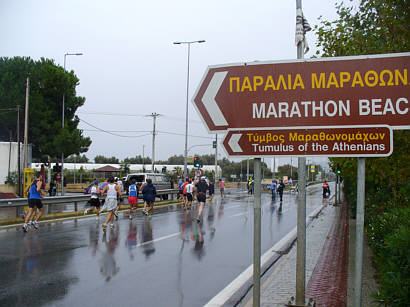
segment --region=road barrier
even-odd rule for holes
[[[74,212],[78,211],[78,203],[86,203],[90,198],[90,194],[86,195],[68,196],[49,197],[45,197],[42,201],[43,205],[48,205],[48,210],[50,213],[50,210],[53,205],[69,204],[74,204]],[[14,199],[0,199],[0,209],[7,208],[16,208],[16,217],[20,217],[20,208],[23,207],[28,206],[28,198],[16,198]],[[157,197],[164,199],[169,199],[174,200],[176,196],[174,195],[178,193],[178,189],[166,189],[157,191]],[[123,199],[128,201],[128,195],[123,195]],[[105,196],[101,196],[100,199],[105,199]]]

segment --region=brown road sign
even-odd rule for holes
[[[410,74],[410,53],[366,56],[329,58],[275,62],[256,62],[240,64],[209,66],[193,98],[193,102],[209,131],[221,131],[244,128],[309,127],[360,125],[388,125],[395,129],[410,129]]]
[[[309,128],[273,129],[249,130],[250,129],[230,130],[225,137],[223,144],[228,155],[232,157],[237,156],[254,156],[258,157],[265,156],[334,156],[345,157],[349,156],[362,157],[389,156],[393,150],[392,131],[389,126],[355,127],[350,126],[341,128],[336,127]]]

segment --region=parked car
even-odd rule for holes
[[[168,189],[171,189],[171,183],[168,178],[165,174],[153,173],[134,173],[127,175],[127,176],[123,183],[124,187],[125,193],[128,193],[128,188],[131,183],[131,180],[135,179],[135,181],[138,187],[139,187],[144,183],[145,183],[147,179],[151,179],[154,186],[156,187],[157,191]],[[161,195],[162,199],[166,200],[168,199],[168,195]]]

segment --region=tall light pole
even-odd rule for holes
[[[64,194],[64,153],[62,149],[62,154],[61,158],[62,162],[61,169],[61,192],[63,196]],[[64,130],[64,126],[65,100],[65,87],[63,92],[62,109],[62,127]],[[69,56],[79,56],[84,55],[81,53],[65,53],[64,56],[64,73],[66,70],[66,57]]]
[[[187,57],[187,77],[186,98],[186,118],[185,125],[186,123],[185,132],[185,141],[184,160],[184,178],[188,177],[187,176],[187,158],[188,148],[187,150],[188,144],[188,110],[189,90],[189,76],[190,68],[189,70],[190,60],[190,45],[194,43],[203,43],[206,41],[204,40],[199,40],[195,41],[185,41],[181,42],[179,41],[172,43],[176,45],[185,44],[188,46],[187,51],[188,56]]]

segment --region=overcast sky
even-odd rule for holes
[[[76,112],[82,120],[79,126],[92,140],[92,145],[86,155],[92,160],[96,155],[115,156],[121,159],[130,156],[141,155],[145,144],[145,155],[151,156],[152,128],[152,118],[145,116],[155,112],[161,114],[157,121],[156,159],[165,159],[174,154],[183,154],[184,148],[187,60],[187,47],[183,45],[173,45],[173,41],[206,40],[206,43],[191,45],[189,99],[193,95],[208,65],[265,60],[296,59],[296,49],[294,41],[296,1],[262,0],[209,0],[205,1],[185,0],[164,1],[118,0],[114,1],[100,0],[0,0],[0,57],[29,56],[36,60],[42,57],[50,58],[63,67],[64,54],[80,52],[85,55],[67,57],[66,69],[74,71],[79,78],[78,95],[86,97],[85,105]],[[209,135],[190,102],[189,107],[189,135],[188,146],[210,144],[192,148],[188,155],[214,153],[212,146],[213,135]],[[327,20],[333,20],[337,17],[334,1],[321,0],[302,1],[304,14],[313,28],[321,14]],[[306,57],[314,55],[316,38],[313,32],[308,32],[307,37],[311,49]],[[117,136],[101,132],[89,125],[114,132]],[[221,157],[226,155],[220,149]]]

